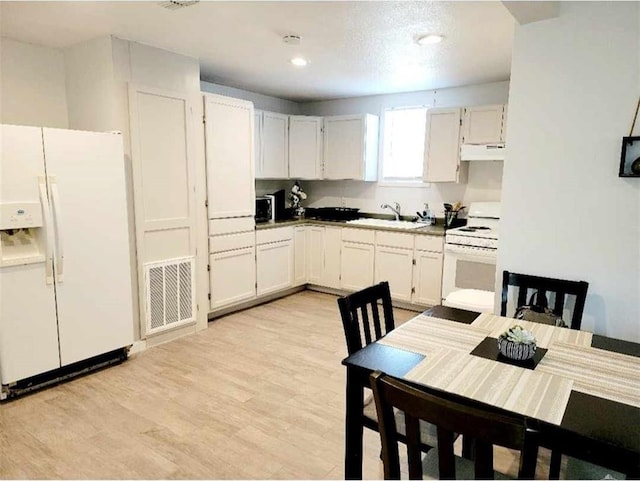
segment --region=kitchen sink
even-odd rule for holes
[[[405,221],[397,220],[390,220],[370,218],[361,218],[354,220],[348,221],[347,224],[350,224],[383,228],[402,229],[417,229],[421,228],[428,227],[428,225],[416,222]]]

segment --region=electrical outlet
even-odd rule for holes
[[[346,201],[345,197],[341,197],[341,207],[346,207]]]

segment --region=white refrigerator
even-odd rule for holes
[[[2,125],[0,143],[0,379],[4,396],[8,387],[19,381],[129,346],[133,341],[133,310],[124,159],[121,134],[101,133],[20,126]]]

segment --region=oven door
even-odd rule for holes
[[[443,273],[442,295],[443,301],[451,292],[463,289],[475,289],[494,292],[495,288],[496,276],[496,263],[497,251],[493,249],[452,244],[445,244],[445,251]]]

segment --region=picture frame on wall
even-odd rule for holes
[[[622,144],[621,159],[620,164],[619,177],[640,177],[640,136],[636,136],[632,137],[623,137]]]

